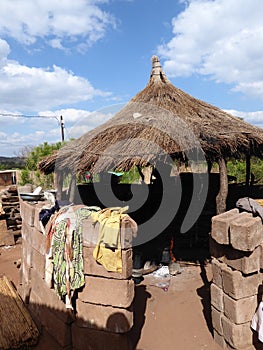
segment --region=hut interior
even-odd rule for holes
[[[63,174],[71,173],[72,179],[67,199],[77,204],[97,205],[103,208],[109,206],[129,206],[128,214],[138,223],[138,237],[134,244],[135,256],[139,256],[139,265],[150,259],[158,263],[165,263],[173,258],[180,260],[203,261],[209,257],[209,235],[212,217],[234,207],[237,200],[242,197],[263,198],[263,186],[250,183],[250,156],[263,157],[263,130],[225,112],[220,109],[193,97],[174,86],[168,79],[163,71],[158,57],[153,56],[151,74],[147,86],[134,97],[110,120],[79,138],[68,143],[56,154],[43,160],[39,165],[40,170],[47,173],[57,170],[58,198],[62,199]],[[111,170],[126,172],[135,167],[139,168],[142,177],[142,171],[150,164],[155,171],[154,180],[140,183],[120,183],[120,177],[112,173],[107,176],[101,176]],[[247,166],[247,178],[245,184],[230,183],[225,161],[232,158],[237,159],[246,158]],[[77,175],[88,171],[95,179],[95,174],[100,174],[100,181],[91,181],[85,184],[77,184]],[[172,175],[166,169],[176,162],[188,163],[190,171],[179,171]],[[211,172],[211,164],[218,164],[218,172]],[[197,170],[196,164],[204,166],[202,170]],[[166,170],[160,168],[160,164],[165,165]]]

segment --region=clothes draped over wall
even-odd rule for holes
[[[60,209],[56,202],[56,207],[48,208],[44,207],[40,212],[39,216],[42,226],[42,231],[46,235],[47,251],[46,256],[45,279],[49,286],[55,290],[56,294],[64,300],[67,308],[73,309],[71,300],[75,290],[83,287],[85,283],[83,261],[82,224],[83,219],[90,218],[94,224],[100,222],[98,240],[93,253],[94,259],[109,271],[114,272],[122,272],[121,232],[121,229],[125,229],[129,224],[135,236],[137,233],[137,224],[124,212],[128,210],[128,207],[121,208],[119,207],[102,209],[96,206],[74,205],[66,205]]]
[[[122,272],[122,262],[120,238],[120,231],[122,219],[128,215],[123,213],[128,210],[128,206],[123,208],[107,208],[100,211],[92,214],[92,219],[96,222],[97,220],[100,224],[98,242],[96,247],[94,250],[93,255],[97,262],[104,266],[108,271],[115,272]]]

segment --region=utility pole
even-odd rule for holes
[[[63,117],[61,114],[60,119],[61,133],[62,143],[64,140],[64,126]]]

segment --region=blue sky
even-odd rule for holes
[[[117,109],[125,103],[146,86],[150,76],[152,55],[158,55],[166,75],[175,86],[198,98],[230,112],[259,127],[263,127],[263,28],[262,24],[263,0],[73,0],[61,0],[57,2],[50,0],[0,0],[0,156],[11,156],[19,154],[26,147],[46,142],[58,142],[61,138],[58,116],[63,115],[66,138],[79,136],[107,120],[111,115],[112,106]],[[20,115],[39,117],[25,118]]]

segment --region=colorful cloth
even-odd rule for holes
[[[71,308],[71,297],[75,290],[82,287],[85,282],[84,276],[83,261],[82,228],[82,220],[90,216],[93,211],[101,210],[97,207],[89,207],[82,205],[73,205],[61,208],[52,224],[52,228],[48,235],[48,243],[50,247],[47,253],[48,258],[52,263],[52,269],[50,263],[46,268],[46,281],[50,281],[51,271],[52,270],[52,281],[55,292],[62,298],[66,297],[66,307]]]

